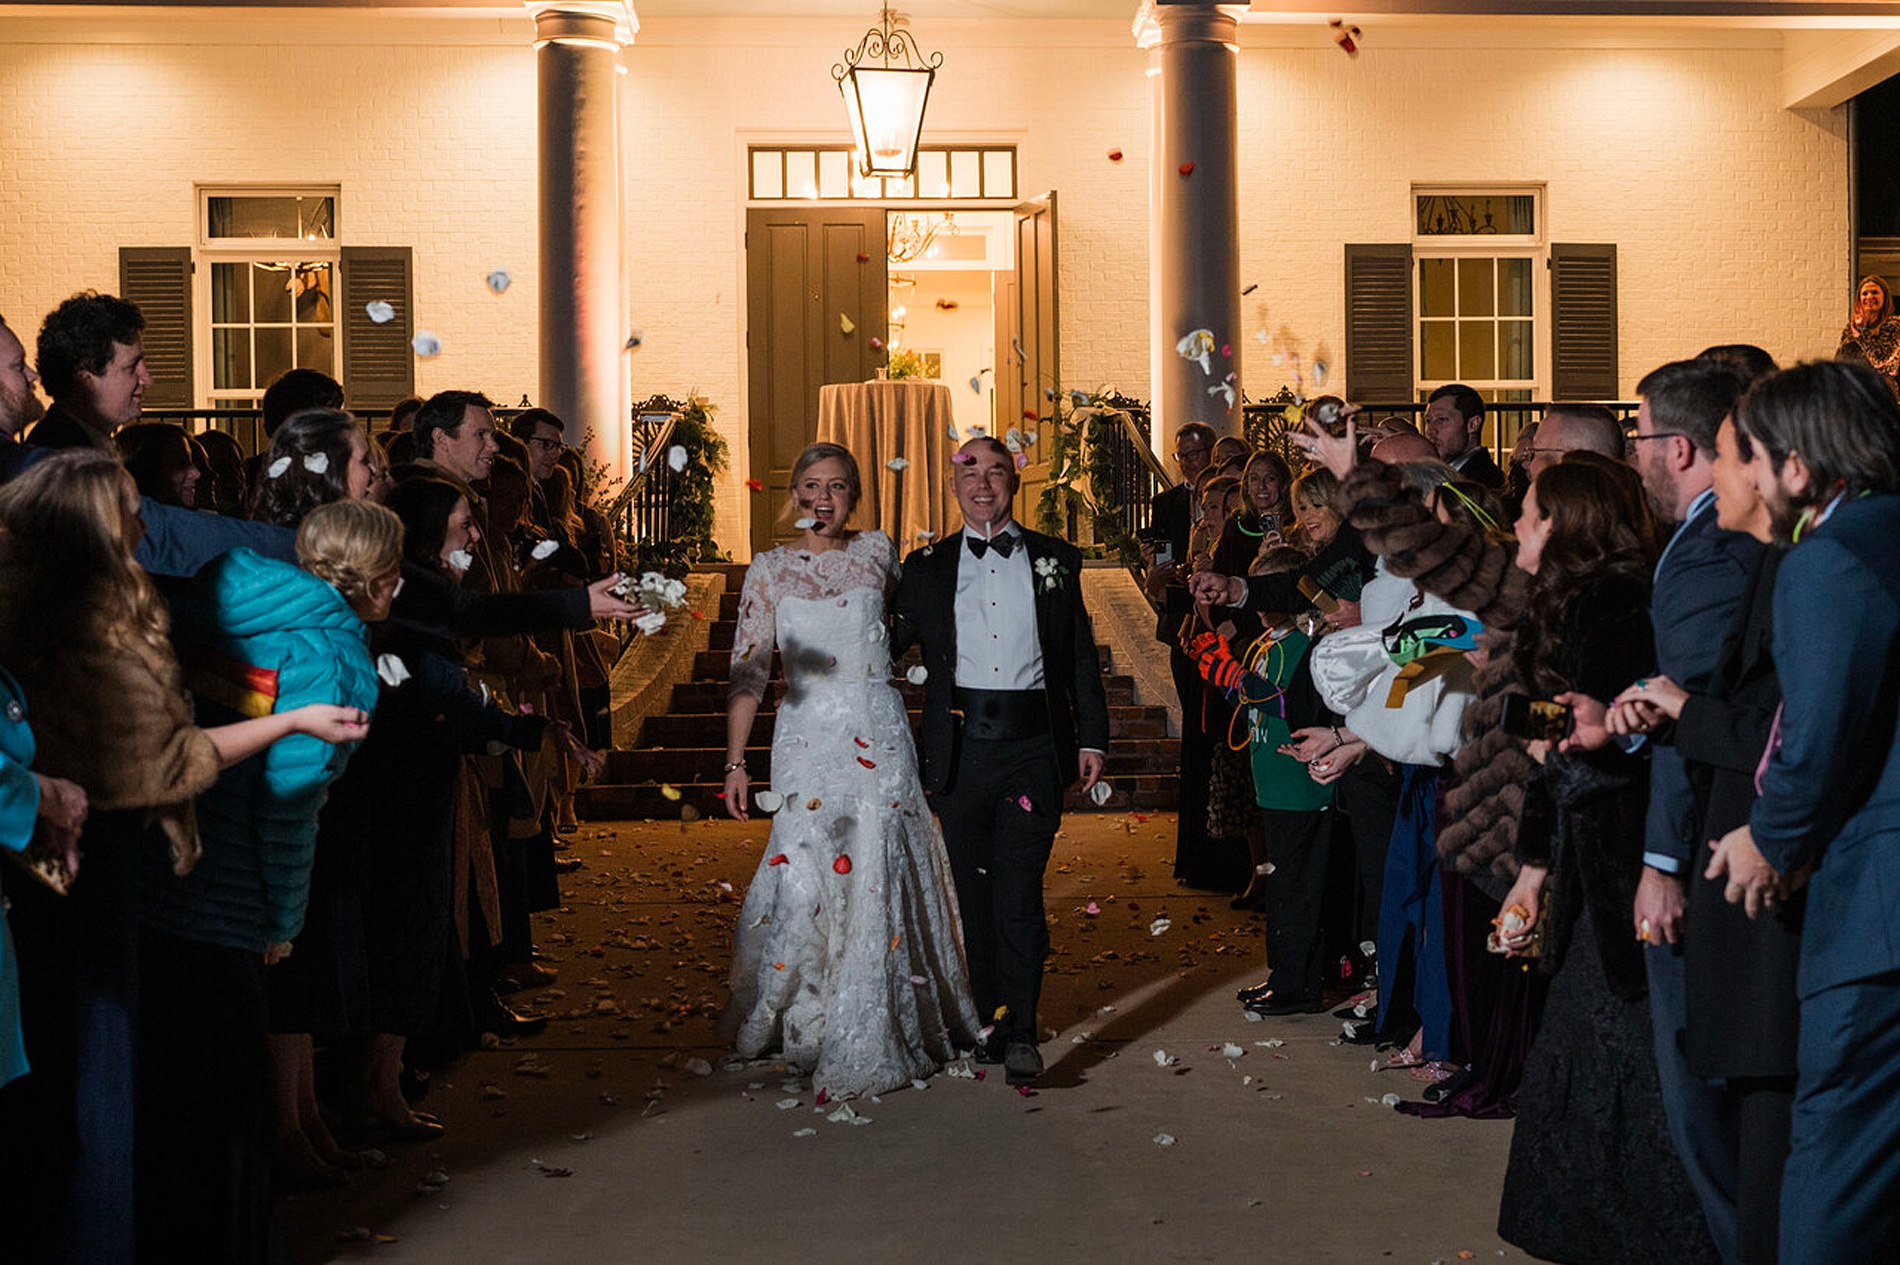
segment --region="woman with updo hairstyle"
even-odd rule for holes
[[[314,1065],[311,1044],[267,1038],[270,980],[304,931],[323,804],[356,745],[294,736],[226,770],[196,801],[205,855],[189,876],[150,862],[145,867],[141,960],[147,1005],[139,1036],[139,1131],[166,1144],[139,1152],[142,1257],[173,1260],[205,1242],[231,1243],[239,1260],[267,1255],[274,1081],[280,1084],[277,1135],[300,1130],[293,1087],[306,1082],[314,1115]],[[341,501],[311,509],[297,532],[299,567],[237,548],[210,562],[174,600],[174,633],[200,718],[231,719],[318,703],[366,714],[377,702],[377,678],[367,647],[365,621],[385,619],[400,578],[400,524],[391,513],[366,501]]]
[[[345,499],[361,499],[369,494],[374,478],[368,440],[359,421],[347,412],[331,409],[307,409],[291,414],[278,429],[259,468],[250,503],[249,518],[282,526],[294,526],[315,506]]]
[[[295,733],[330,743],[354,741],[364,733],[360,711],[328,704],[263,712],[208,729],[193,723],[170,640],[171,618],[133,554],[143,532],[136,486],[114,458],[90,449],[52,453],[0,489],[0,660],[16,675],[34,719],[37,771],[78,783],[92,806],[78,845],[84,864],[76,874],[62,864],[71,892],[62,897],[14,866],[3,876],[20,967],[23,1024],[34,1074],[0,1089],[0,1172],[10,1216],[8,1250],[22,1259],[135,1260],[134,1082],[139,1074],[133,1058],[139,991],[139,876],[143,864],[187,874],[202,854],[192,800],[226,768]]]

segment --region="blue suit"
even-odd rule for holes
[[[1712,490],[1697,497],[1657,565],[1651,605],[1658,671],[1696,695],[1706,692],[1723,644],[1764,545],[1748,536],[1719,528]],[[1736,1196],[1738,1185],[1734,1123],[1718,1088],[1691,1075],[1680,1034],[1686,1025],[1686,988],[1682,946],[1651,942],[1644,953],[1659,1080],[1670,1134],[1708,1222],[1711,1237],[1726,1261],[1736,1259]],[[1706,849],[1700,834],[1701,813],[1682,758],[1673,745],[1655,745],[1652,750],[1650,796],[1645,823],[1644,864],[1686,880]]]
[[[1783,875],[1812,864],[1800,966],[1801,1026],[1791,1151],[1784,1175],[1781,1260],[1785,1263],[1900,1259],[1900,743],[1895,724],[1900,691],[1900,496],[1880,494],[1843,503],[1783,562],[1775,591],[1773,648],[1784,696],[1779,745],[1770,756],[1750,823],[1757,847]]]

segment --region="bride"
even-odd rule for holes
[[[741,1055],[752,1057],[777,1049],[833,1098],[882,1093],[928,1075],[979,1040],[944,843],[919,784],[916,754],[902,699],[892,685],[883,607],[899,571],[893,543],[884,533],[845,528],[862,490],[857,462],[847,449],[823,442],[805,449],[792,468],[791,496],[802,538],[755,557],[745,579],[731,664],[725,800],[732,817],[749,819],[745,751],[777,648],[787,688],[774,724],[770,791],[753,792],[750,803],[777,816],[739,918],[725,1026]]]

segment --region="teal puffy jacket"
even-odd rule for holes
[[[379,687],[363,624],[335,587],[295,566],[240,548],[216,558],[173,602],[173,640],[194,697],[197,723],[206,727],[320,702],[372,710]],[[343,771],[355,744],[336,745],[295,733],[228,769],[196,801],[204,855],[190,875],[174,876],[161,848],[148,858],[143,918],[149,925],[187,939],[261,953],[272,944],[294,940],[304,921],[318,820],[330,783]]]

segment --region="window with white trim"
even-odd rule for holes
[[[1548,320],[1547,247],[1543,229],[1543,191],[1541,186],[1497,187],[1414,186],[1415,354],[1417,399],[1424,400],[1436,386],[1462,381],[1493,402],[1520,402],[1539,398],[1539,386],[1548,376],[1543,365],[1544,330]]]
[[[271,382],[292,368],[308,368],[339,376],[336,300],[340,252],[337,235],[338,190],[334,185],[284,188],[199,188],[199,310],[203,315],[198,394],[213,407],[253,407]]]

